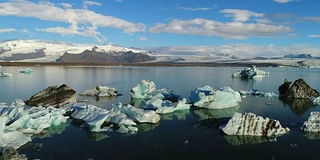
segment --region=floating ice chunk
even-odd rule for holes
[[[170,105],[172,106],[161,106],[157,108],[156,113],[163,114],[171,113],[177,111],[182,110],[186,110],[190,109],[191,104],[187,104],[187,101],[184,97],[181,101],[180,99],[177,104],[175,105],[177,106]]]
[[[16,149],[20,148],[23,145],[31,141],[31,137],[28,135],[26,135],[18,131],[10,131],[6,130],[6,122],[8,118],[9,117],[1,116],[0,117],[0,150],[1,150],[5,147],[10,146]]]
[[[258,70],[255,65],[253,65],[247,68],[242,69],[244,70],[239,70],[233,73],[232,76],[234,78],[241,78],[256,79],[260,79],[264,76],[262,75],[269,75],[269,72]]]
[[[193,104],[194,106],[199,107],[213,109],[220,109],[233,107],[237,106],[240,101],[241,103],[241,100],[240,93],[226,86],[216,90],[211,87],[207,85],[204,86],[200,88],[196,88],[193,92],[192,90],[190,97],[189,95],[189,99]]]
[[[221,126],[222,131],[226,134],[229,135],[241,135],[262,136],[275,136],[283,134],[289,132],[289,128],[283,128],[278,120],[268,119],[270,118],[264,118],[260,116],[258,116],[253,113],[245,113],[244,115],[240,114],[242,113],[236,112],[233,116],[228,122],[225,126]]]
[[[49,127],[53,125],[58,125],[62,123],[66,123],[68,117],[64,117],[66,116],[62,115],[66,112],[62,109],[59,109],[51,107],[45,108],[40,106],[38,107],[32,107],[25,109],[23,100],[17,99],[8,107],[4,106],[5,107],[1,107],[1,115],[4,116],[8,117],[8,119],[6,123],[7,124],[7,129],[11,131],[19,130],[20,132],[32,134],[37,134],[42,133],[44,129]]]
[[[246,95],[250,94],[252,95],[264,97],[269,98],[279,98],[279,95],[273,92],[262,92],[256,89],[251,89],[247,91],[243,90],[241,90],[238,92],[242,95]]]
[[[314,97],[316,98],[311,98],[311,102],[316,105],[320,105],[320,97]]]
[[[29,68],[27,68],[19,70],[20,73],[29,74],[33,72],[33,70]]]
[[[158,123],[160,120],[160,116],[153,111],[151,110],[144,110],[140,108],[133,107],[133,106],[129,104],[127,105],[123,105],[120,103],[113,105],[113,109],[111,109],[115,112],[121,112],[125,114],[130,118],[140,123]]]
[[[305,132],[315,132],[319,133],[320,131],[320,112],[311,112],[309,117],[307,121],[305,121],[301,129]]]
[[[0,72],[0,77],[11,77],[12,75],[12,74],[4,72]]]
[[[146,79],[143,79],[136,87],[132,88],[130,92],[131,98],[136,99],[146,99],[146,100],[154,98],[157,99],[176,99],[180,96],[174,94],[172,91],[165,89],[161,89],[157,90],[154,82]]]
[[[84,103],[76,103],[66,106],[66,110],[73,113],[71,115],[72,118],[82,120],[86,122],[90,131],[95,132],[110,131],[112,130],[110,126],[109,126],[102,128],[102,125],[109,122],[117,124],[120,126],[130,127],[131,126],[136,125],[136,124],[133,120],[129,118],[124,114],[120,112],[116,112],[97,107],[93,105]]]
[[[105,122],[109,115],[109,113],[110,111],[103,109],[97,107],[92,105],[88,105],[84,103],[76,103],[71,105],[72,110],[74,110],[72,114],[71,113],[71,117],[75,119],[79,119],[84,121],[88,124],[89,128],[90,131],[95,132],[107,131],[110,129],[108,128],[101,128],[102,124]]]
[[[106,97],[117,96],[118,94],[118,89],[112,87],[104,86],[97,86],[90,90],[87,90],[79,94],[79,95],[88,96]]]

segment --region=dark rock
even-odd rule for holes
[[[301,79],[296,80],[286,91],[286,88],[288,84],[288,82],[286,82],[286,79],[284,84],[280,86],[278,90],[279,90],[280,94],[286,98],[300,99],[307,98],[318,97],[320,96],[319,92],[309,86],[304,80],[300,78]]]
[[[280,94],[280,95],[284,95],[289,88],[292,82],[290,82],[286,79],[285,79],[283,84],[280,86],[279,86],[278,90]]]
[[[64,84],[60,86],[51,86],[37,93],[30,98],[25,103],[30,106],[41,106],[45,107],[52,106],[57,108],[64,105],[69,103],[76,102],[76,91],[71,88],[65,84]]]

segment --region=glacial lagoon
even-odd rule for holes
[[[309,101],[303,100],[282,101],[277,98],[269,98],[250,95],[246,95],[238,107],[218,110],[202,109],[192,109],[162,115],[159,124],[138,124],[139,131],[135,134],[122,134],[114,132],[91,133],[83,128],[80,124],[69,119],[66,124],[49,128],[47,134],[33,136],[32,141],[18,150],[20,154],[26,154],[29,159],[57,159],[61,160],[78,159],[91,160],[116,159],[251,159],[319,159],[318,148],[320,141],[320,134],[303,133],[300,129],[300,125],[307,120],[311,111],[319,111],[319,105],[312,105]],[[87,99],[89,103],[105,109],[110,109],[112,105],[120,102],[124,104],[130,103],[130,90],[134,87],[143,79],[154,81],[158,88],[165,88],[170,90],[184,98],[188,98],[195,88],[207,85],[217,88],[228,86],[235,90],[243,90],[256,89],[263,92],[273,92],[278,94],[278,88],[286,78],[292,82],[299,78],[303,78],[312,88],[320,91],[320,69],[294,68],[258,68],[271,73],[260,79],[249,79],[231,78],[232,73],[244,67],[140,67],[118,66],[103,67],[87,66],[40,66],[38,67],[29,67],[34,71],[30,74],[18,73],[24,67],[2,67],[3,72],[11,73],[13,77],[0,78],[0,102],[4,102],[9,105],[17,98],[26,100],[36,93],[50,86],[66,84],[79,93],[99,85],[104,85],[117,88],[121,96],[117,97],[79,97]],[[261,116],[279,120],[282,126],[290,128],[290,133],[274,138],[270,138],[246,136],[226,136],[219,130],[198,121],[214,118],[231,117],[235,111],[242,113],[251,112]]]

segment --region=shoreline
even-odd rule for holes
[[[193,63],[184,63],[164,62],[150,62],[130,63],[97,63],[77,62],[0,62],[1,67],[2,66],[22,66],[26,67],[35,66],[137,66],[156,67],[160,66],[177,67],[247,67],[252,65],[256,65],[258,67],[278,67],[279,65],[275,63],[245,63],[232,62],[228,63],[224,62],[220,63],[214,62],[206,62],[202,63],[197,62]]]

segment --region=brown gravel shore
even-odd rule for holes
[[[277,67],[278,65],[279,64],[271,63],[248,63],[250,62],[238,63],[231,62],[225,63],[215,63],[217,62],[212,63],[208,62],[209,63],[183,63],[163,62],[154,62],[134,63],[88,63],[80,62],[82,63],[70,62],[0,62],[1,67],[2,66],[23,66],[27,67],[34,66],[151,66],[149,67],[156,66],[163,66],[190,67],[194,66],[195,67],[199,66],[208,67],[246,67],[251,65],[255,65],[258,67]]]

